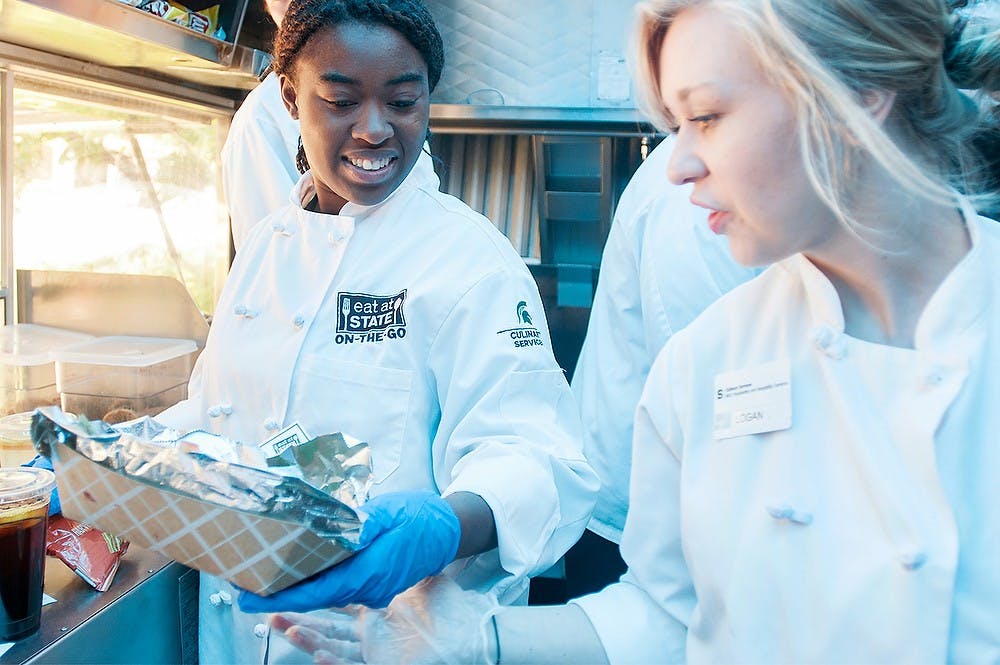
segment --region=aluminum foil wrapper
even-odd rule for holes
[[[113,426],[100,421],[89,421],[66,414],[57,406],[37,408],[32,420],[32,438],[38,451],[49,458],[52,444],[58,442],[72,448],[94,462],[133,479],[223,507],[304,526],[322,538],[330,539],[349,549],[357,549],[364,514],[355,510],[366,498],[372,480],[368,445],[341,434],[323,435],[285,452],[275,468],[261,468],[219,459],[200,452],[191,452],[183,436],[147,417]],[[226,440],[201,431],[198,436]]]

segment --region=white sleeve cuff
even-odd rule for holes
[[[623,581],[610,585],[599,592],[569,601],[582,609],[592,624],[604,648],[611,665],[647,665],[651,663],[685,663],[686,628],[655,603],[642,589],[630,582]]]

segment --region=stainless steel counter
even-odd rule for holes
[[[196,598],[198,588],[187,586],[197,581],[197,573],[155,553],[131,547],[123,559],[109,591],[97,592],[57,559],[47,557],[44,591],[58,601],[43,607],[40,631],[19,641],[0,657],[0,663],[55,663],[68,665],[77,663],[170,664],[193,662],[189,649],[191,643],[181,638],[196,630],[196,610],[193,606],[183,623],[181,615],[182,599]]]

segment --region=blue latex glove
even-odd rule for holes
[[[37,453],[33,459],[21,465],[27,467],[36,467],[46,469],[50,471],[54,471],[52,463],[50,459]],[[54,515],[61,512],[61,505],[58,493],[58,489],[54,488],[51,493],[49,508],[49,515]]]
[[[363,549],[348,559],[290,587],[265,597],[243,590],[238,597],[239,607],[246,612],[309,611],[322,608],[343,607],[352,604],[361,604],[374,608],[385,608],[395,596],[425,578],[437,574],[455,558],[461,533],[459,520],[448,503],[432,491],[408,491],[390,493],[374,497],[358,509],[368,514],[360,538]]]

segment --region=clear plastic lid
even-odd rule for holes
[[[46,364],[53,361],[53,351],[71,345],[92,339],[93,335],[63,329],[31,324],[14,324],[0,327],[0,364],[25,366]]]
[[[17,413],[0,418],[0,440],[11,441],[24,441],[31,442],[31,422],[34,411],[26,411],[28,412]]]
[[[186,339],[128,336],[108,336],[97,338],[57,350],[54,354],[56,362],[142,367],[164,362],[197,350],[197,344],[194,340]]]
[[[10,508],[13,504],[17,504],[39,498],[47,497],[55,485],[56,479],[54,473],[45,469],[33,467],[2,467],[0,471],[0,509]]]

